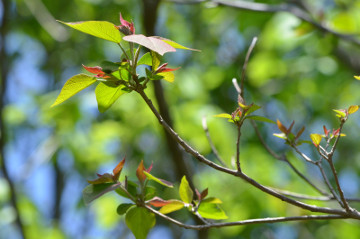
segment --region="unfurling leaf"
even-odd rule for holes
[[[71,22],[67,22],[57,21],[59,22],[80,31],[94,36],[100,38],[117,43],[121,43],[121,36],[119,30],[117,30],[115,25],[109,22],[103,21],[91,21]]]
[[[84,74],[79,74],[74,76],[67,80],[55,102],[51,105],[51,107],[55,106],[63,102],[82,90],[95,83],[96,82],[96,78],[95,77]]]
[[[118,181],[120,175],[123,167],[125,163],[125,156],[124,158],[113,170],[113,179],[116,181]]]
[[[233,117],[231,115],[226,113],[224,113],[220,114],[214,115],[214,117],[226,118],[230,119]]]
[[[146,178],[146,176],[144,172],[146,170],[143,163],[143,160],[141,160],[140,164],[139,164],[137,169],[136,171],[136,175],[138,179],[140,182],[144,182]]]
[[[177,50],[176,49],[167,43],[158,39],[155,37],[147,37],[141,34],[134,34],[132,35],[125,36],[124,35],[123,40],[130,42],[136,43],[145,47],[161,55],[163,55],[168,52],[174,52]]]
[[[348,114],[352,114],[356,112],[357,110],[358,112],[359,106],[357,105],[353,105],[349,107],[348,110]]]
[[[167,214],[181,209],[184,207],[184,203],[180,201],[176,200],[167,200],[171,202],[167,204],[160,209],[159,212],[163,214]]]
[[[287,128],[278,120],[277,121],[277,125],[280,131],[284,133],[285,134],[289,133],[287,132]]]
[[[149,180],[152,180],[162,185],[172,188],[173,186],[173,184],[172,183],[167,181],[163,179],[158,178],[149,173],[145,171],[143,171],[143,172]]]
[[[146,208],[140,207],[131,207],[131,208],[127,210],[125,218],[126,225],[127,225],[134,235],[136,239],[146,239],[147,236],[151,228],[154,227],[156,222],[155,215],[147,210]]]
[[[179,190],[179,194],[182,201],[188,204],[190,204],[192,202],[193,196],[193,192],[189,185],[188,180],[187,182],[186,176],[182,176],[184,177],[182,178]]]
[[[340,118],[342,118],[346,117],[346,111],[341,109],[342,110],[334,110],[336,109],[332,110],[337,113],[336,116]]]
[[[322,139],[322,136],[319,134],[311,134],[310,137],[313,143],[316,147],[318,147]]]

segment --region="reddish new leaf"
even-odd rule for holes
[[[132,34],[134,35],[130,35],[123,37],[123,40],[130,42],[136,43],[145,47],[161,55],[163,55],[168,52],[174,52],[177,50],[176,49],[167,43],[154,37],[147,37],[141,34]]]
[[[146,178],[146,176],[143,171],[145,171],[146,170],[143,163],[143,160],[142,160],[139,165],[136,171],[136,175],[140,182],[144,182]]]
[[[104,173],[106,174],[97,174],[99,178],[98,178],[94,180],[88,180],[88,183],[93,184],[99,184],[108,183],[112,183],[114,182],[113,177],[114,176],[108,173]]]
[[[330,130],[327,129],[325,125],[323,126],[325,137],[328,137]]]
[[[285,126],[278,120],[277,121],[277,125],[280,131],[286,134],[287,134],[287,130]]]
[[[204,199],[208,194],[208,188],[207,188],[201,192],[201,199]]]
[[[303,126],[299,131],[296,136],[295,139],[297,139],[301,136],[305,129],[305,126]]]
[[[125,156],[124,158],[113,170],[113,179],[116,181],[118,181],[120,175],[122,170],[125,163]]]
[[[172,202],[169,200],[165,200],[161,198],[156,196],[156,197],[153,198],[147,201],[146,204],[149,204],[155,207],[162,207]]]

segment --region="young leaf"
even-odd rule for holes
[[[216,204],[214,203],[207,203],[203,201],[200,205],[198,209],[198,213],[203,217],[205,218],[219,220],[228,218],[224,211]]]
[[[266,123],[271,123],[275,124],[275,122],[265,117],[254,115],[249,116],[245,117],[248,119],[252,119],[257,121],[268,122]]]
[[[300,136],[301,136],[305,129],[305,126],[303,126],[298,132],[295,138],[296,141]]]
[[[178,49],[188,50],[201,52],[200,50],[189,48],[181,45],[171,40],[160,37],[157,38],[159,39],[170,45],[175,48]]]
[[[188,180],[187,182],[186,176],[182,176],[184,177],[182,178],[179,190],[179,194],[182,201],[188,204],[191,204],[193,197],[193,192],[189,185]]]
[[[134,204],[130,203],[122,203],[124,204],[120,204],[117,208],[117,214],[122,215],[126,213],[129,209],[130,208],[135,206]]]
[[[351,114],[356,113],[354,112],[358,111],[359,107],[358,105],[353,105],[348,108],[348,113]]]
[[[88,180],[87,182],[90,184],[99,184],[110,183],[114,183],[113,177],[114,176],[108,173],[106,173],[101,175],[99,174],[98,173],[98,178],[94,180]]]
[[[84,188],[83,193],[83,198],[86,205],[87,205],[94,200],[108,192],[115,190],[120,187],[120,183],[106,183],[102,184],[91,184]]]
[[[231,115],[226,113],[224,113],[220,114],[214,115],[214,117],[226,118],[230,119],[233,117]]]
[[[337,113],[336,116],[340,118],[346,117],[346,112],[345,114],[344,110],[334,110],[336,109],[332,110]]]
[[[124,35],[123,40],[130,42],[136,43],[145,47],[151,50],[160,54],[161,55],[163,55],[168,52],[174,52],[177,50],[176,49],[167,43],[164,42],[160,40],[155,37],[147,37],[141,34],[134,34],[132,35],[125,36]]]
[[[219,199],[214,197],[210,197],[205,199],[201,202],[204,203],[209,203],[218,204],[222,204],[222,201]]]
[[[111,107],[111,105],[123,94],[128,92],[121,90],[126,86],[122,85],[118,85],[112,82],[100,82],[96,88],[95,91],[96,97],[98,104],[98,108],[101,113],[104,113],[107,109]]]
[[[184,203],[180,201],[176,200],[167,200],[171,202],[163,206],[162,207],[159,211],[159,212],[163,214],[167,214],[181,209],[184,207]]]
[[[274,133],[273,135],[276,137],[286,140],[287,140],[287,135],[284,133]]]
[[[282,133],[287,134],[288,132],[287,133],[287,129],[278,119],[277,121],[277,125],[281,132],[284,132]]]
[[[171,200],[165,200],[161,198],[156,196],[156,197],[153,198],[147,201],[146,204],[149,204],[155,207],[162,207],[172,202]]]
[[[67,22],[57,21],[59,22],[80,31],[94,36],[100,38],[117,43],[121,43],[121,37],[120,33],[118,29],[116,29],[115,25],[109,22],[103,21],[91,21],[71,22]]]
[[[360,80],[360,76],[355,76],[353,77],[357,80]]]
[[[167,181],[163,179],[158,178],[145,171],[143,171],[143,172],[149,180],[152,180],[162,185],[172,188],[173,186],[173,184],[172,183]]]
[[[248,110],[246,110],[245,116],[246,116],[252,113],[253,112],[254,112],[261,108],[262,107],[254,104],[251,104]]]
[[[152,71],[155,72],[156,68],[157,70],[160,65],[160,55],[157,53],[153,51],[150,52],[152,59]]]
[[[150,52],[148,52],[142,56],[137,63],[137,65],[145,65],[152,66],[152,57]]]
[[[125,163],[125,156],[124,158],[113,170],[113,179],[116,181],[118,181],[120,175],[123,167]]]
[[[316,147],[318,147],[322,139],[322,136],[319,134],[311,134],[310,137],[313,143]]]
[[[84,74],[79,74],[74,76],[67,80],[67,81],[63,87],[59,95],[55,101],[51,106],[52,107],[57,105],[63,102],[82,90],[86,88],[96,82],[96,78],[95,77]]]
[[[158,73],[157,75],[162,76],[164,80],[165,80],[171,83],[175,81],[174,80],[175,76],[173,72],[160,72],[162,73]]]
[[[132,232],[134,235],[136,239],[146,239],[147,235],[152,227],[154,227],[156,222],[155,215],[147,210],[146,208],[140,207],[131,207],[126,213],[125,220],[126,224]]]
[[[136,175],[138,179],[140,182],[144,182],[146,178],[146,176],[144,172],[146,170],[143,163],[143,160],[141,160],[140,164],[139,164],[137,169],[136,171]]]

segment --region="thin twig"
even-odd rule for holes
[[[236,150],[236,163],[237,171],[240,172],[241,172],[240,155],[240,146],[241,130],[241,125],[237,124],[236,127],[237,125],[237,133]]]
[[[226,168],[215,163],[209,160],[202,155],[185,142],[163,119],[156,109],[153,105],[151,100],[150,100],[142,89],[137,89],[137,93],[138,92],[154,114],[160,123],[165,129],[181,146],[187,152],[193,156],[199,161],[218,171],[220,171],[240,178],[257,188],[266,193],[288,203],[301,208],[314,212],[320,212],[330,214],[334,214],[351,217],[352,218],[360,219],[360,213],[357,211],[348,212],[341,210],[324,207],[319,207],[314,205],[310,205],[290,198],[283,195],[259,183],[242,172]]]
[[[154,209],[149,206],[146,206],[147,209],[155,214],[172,223],[184,228],[189,229],[200,230],[208,228],[215,228],[235,226],[239,226],[253,224],[270,223],[274,223],[290,221],[300,221],[319,220],[342,219],[348,218],[347,216],[335,215],[309,215],[290,217],[279,217],[267,218],[251,219],[233,222],[217,223],[202,225],[191,225],[185,224],[163,214]]]
[[[240,95],[244,102],[245,104],[244,95],[244,87],[245,75],[248,62],[251,54],[255,46],[257,41],[257,37],[254,37],[252,40],[252,41],[249,48],[248,49],[245,59],[242,69],[240,84],[240,88],[241,90]]]
[[[304,153],[299,150],[295,145],[292,145],[292,147],[301,157],[305,159],[305,161],[306,161],[315,165],[316,165],[316,162],[314,161]]]
[[[204,130],[209,144],[216,158],[219,162],[221,165],[226,167],[226,165],[225,163],[218,152],[211,138],[207,124],[207,121],[205,115],[202,119],[202,125]]]
[[[271,156],[272,155],[275,159],[286,162],[295,173],[312,187],[321,194],[327,196],[329,195],[323,190],[318,187],[312,182],[303,174],[289,161],[285,155],[281,155],[281,156],[274,152],[267,144],[263,138],[259,130],[255,121],[251,119],[251,123],[255,131],[255,132],[259,139],[261,143]]]

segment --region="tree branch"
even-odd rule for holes
[[[349,217],[338,215],[309,215],[289,217],[277,217],[267,218],[251,219],[233,222],[217,223],[201,225],[191,225],[185,224],[174,219],[161,213],[154,209],[149,206],[145,207],[150,211],[166,220],[179,226],[188,229],[203,230],[201,229],[215,228],[235,226],[249,225],[251,224],[274,223],[282,222],[297,221],[321,220],[342,219],[346,219]]]

